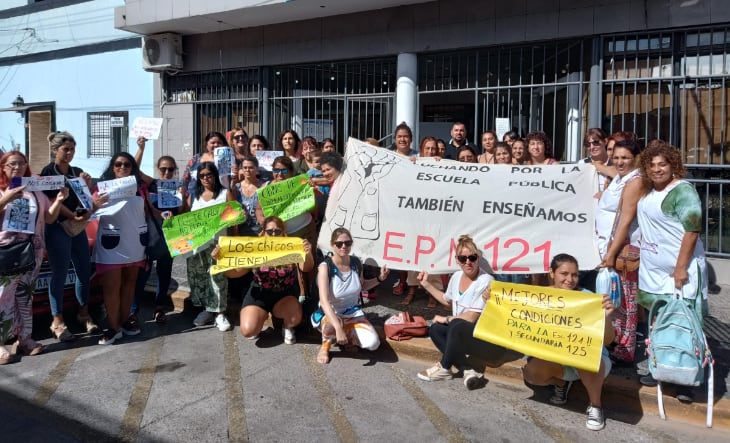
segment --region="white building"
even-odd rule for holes
[[[585,128],[599,126],[608,132],[632,130],[645,139],[662,138],[682,148],[706,208],[704,238],[709,256],[730,257],[730,219],[726,202],[730,172],[730,8],[724,0],[480,0],[468,1],[370,0],[274,0],[263,2],[252,0],[128,0],[116,10],[115,27],[142,35],[173,33],[182,36],[182,66],[160,74],[154,96],[160,98],[159,116],[165,119],[164,135],[156,150],[183,160],[201,149],[203,135],[211,130],[225,131],[239,125],[274,141],[283,129],[293,128],[303,135],[332,136],[340,146],[349,137],[374,137],[390,144],[394,126],[403,120],[413,126],[417,140],[426,134],[446,138],[452,121],[465,121],[471,141],[483,131],[495,128],[498,117],[523,134],[538,128],[553,136],[556,157],[568,161],[583,157],[581,138]],[[175,48],[163,44],[162,53],[167,61],[175,59]]]
[[[0,107],[6,112],[0,112],[0,145],[4,150],[19,149],[29,154],[32,171],[37,172],[50,161],[47,137],[50,131],[67,130],[77,139],[77,149],[73,163],[97,178],[107,165],[110,155],[116,152],[136,149],[135,141],[128,138],[128,127],[136,116],[153,116],[153,74],[143,71],[141,63],[141,37],[114,28],[114,8],[124,4],[123,0],[5,0],[0,3]],[[144,170],[152,172],[152,155],[145,159]]]

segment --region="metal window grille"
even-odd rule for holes
[[[119,152],[127,151],[128,147],[128,112],[88,112],[88,154],[90,158],[103,157],[109,157]]]
[[[523,136],[533,130],[544,130],[553,138],[556,149],[553,155],[562,160],[571,156],[570,149],[577,153],[579,138],[585,128],[586,87],[589,69],[586,52],[587,46],[580,40],[551,42],[459,52],[425,54],[419,57],[419,101],[422,109],[421,121],[427,122],[464,121],[471,129],[473,142],[478,144],[481,132],[495,129],[497,119],[509,119],[510,126]]]

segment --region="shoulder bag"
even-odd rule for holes
[[[420,337],[428,335],[428,325],[424,317],[420,316],[412,316],[409,312],[405,311],[393,315],[386,320],[384,326],[385,334],[389,339],[397,341],[408,340],[414,337]]]
[[[33,242],[33,235],[28,239],[20,242],[5,246],[0,246],[0,276],[10,276],[23,274],[31,270],[35,267],[35,252]]]
[[[623,240],[625,243],[616,258],[614,267],[617,271],[626,272],[631,272],[635,271],[639,268],[640,260],[640,248],[630,244],[629,239],[627,238]],[[610,248],[612,242],[616,240],[614,237],[621,214],[622,210],[623,196],[623,190],[622,195],[619,201],[610,237],[611,241],[609,243],[608,248]]]

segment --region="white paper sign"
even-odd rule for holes
[[[259,163],[259,167],[265,170],[270,172],[272,170],[273,162],[275,158],[284,155],[284,151],[268,151],[260,150],[256,152],[256,157]]]
[[[93,201],[92,196],[89,190],[85,180],[79,177],[75,178],[67,179],[67,183],[68,183],[72,191],[76,195],[80,202],[83,207],[88,210],[92,210],[93,206]]]
[[[163,118],[136,117],[130,130],[130,138],[137,138],[141,136],[148,140],[154,140],[158,139],[163,121]]]
[[[552,256],[566,252],[577,258],[581,269],[593,269],[601,262],[593,240],[594,216],[594,195],[597,190],[596,170],[591,164],[522,166],[461,163],[448,160],[416,162],[388,150],[377,148],[351,138],[347,143],[346,167],[332,188],[318,242],[324,252],[331,250],[330,239],[333,230],[341,226],[349,229],[354,241],[351,253],[380,266],[403,270],[423,270],[433,274],[453,272],[456,268],[456,244],[460,235],[470,235],[493,270],[499,273],[547,273]]]
[[[156,180],[157,190],[157,207],[161,209],[166,208],[176,208],[182,206],[182,195],[178,192],[178,188],[182,185],[182,182],[178,180]]]
[[[35,223],[38,210],[36,201],[32,198],[19,198],[12,201],[6,206],[2,226],[2,230],[31,234],[35,232]]]
[[[62,189],[65,185],[65,177],[62,175],[58,175],[54,176],[43,176],[21,177],[21,186],[25,186],[27,191],[36,191],[57,190]]]
[[[495,118],[495,130],[497,138],[499,141],[503,140],[503,135],[511,130],[510,119],[508,118]]]
[[[130,176],[117,179],[104,181],[97,183],[98,193],[101,194],[107,194],[110,200],[120,199],[135,196],[137,191],[137,182],[135,176]]]
[[[233,166],[235,166],[235,158],[234,151],[229,147],[220,147],[214,149],[215,164],[218,169],[220,177],[231,176]]]

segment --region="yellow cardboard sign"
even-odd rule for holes
[[[599,369],[603,344],[605,316],[601,296],[597,294],[546,287],[506,283],[494,281],[491,285],[491,296],[475,327],[474,337],[489,342],[541,359],[597,373]]]
[[[272,267],[295,263],[304,263],[305,257],[303,239],[296,237],[275,237],[271,236],[255,237],[242,237],[220,236],[218,242],[220,253],[217,263],[210,268],[210,273],[214,275],[228,270],[242,268],[258,268],[264,266]]]

